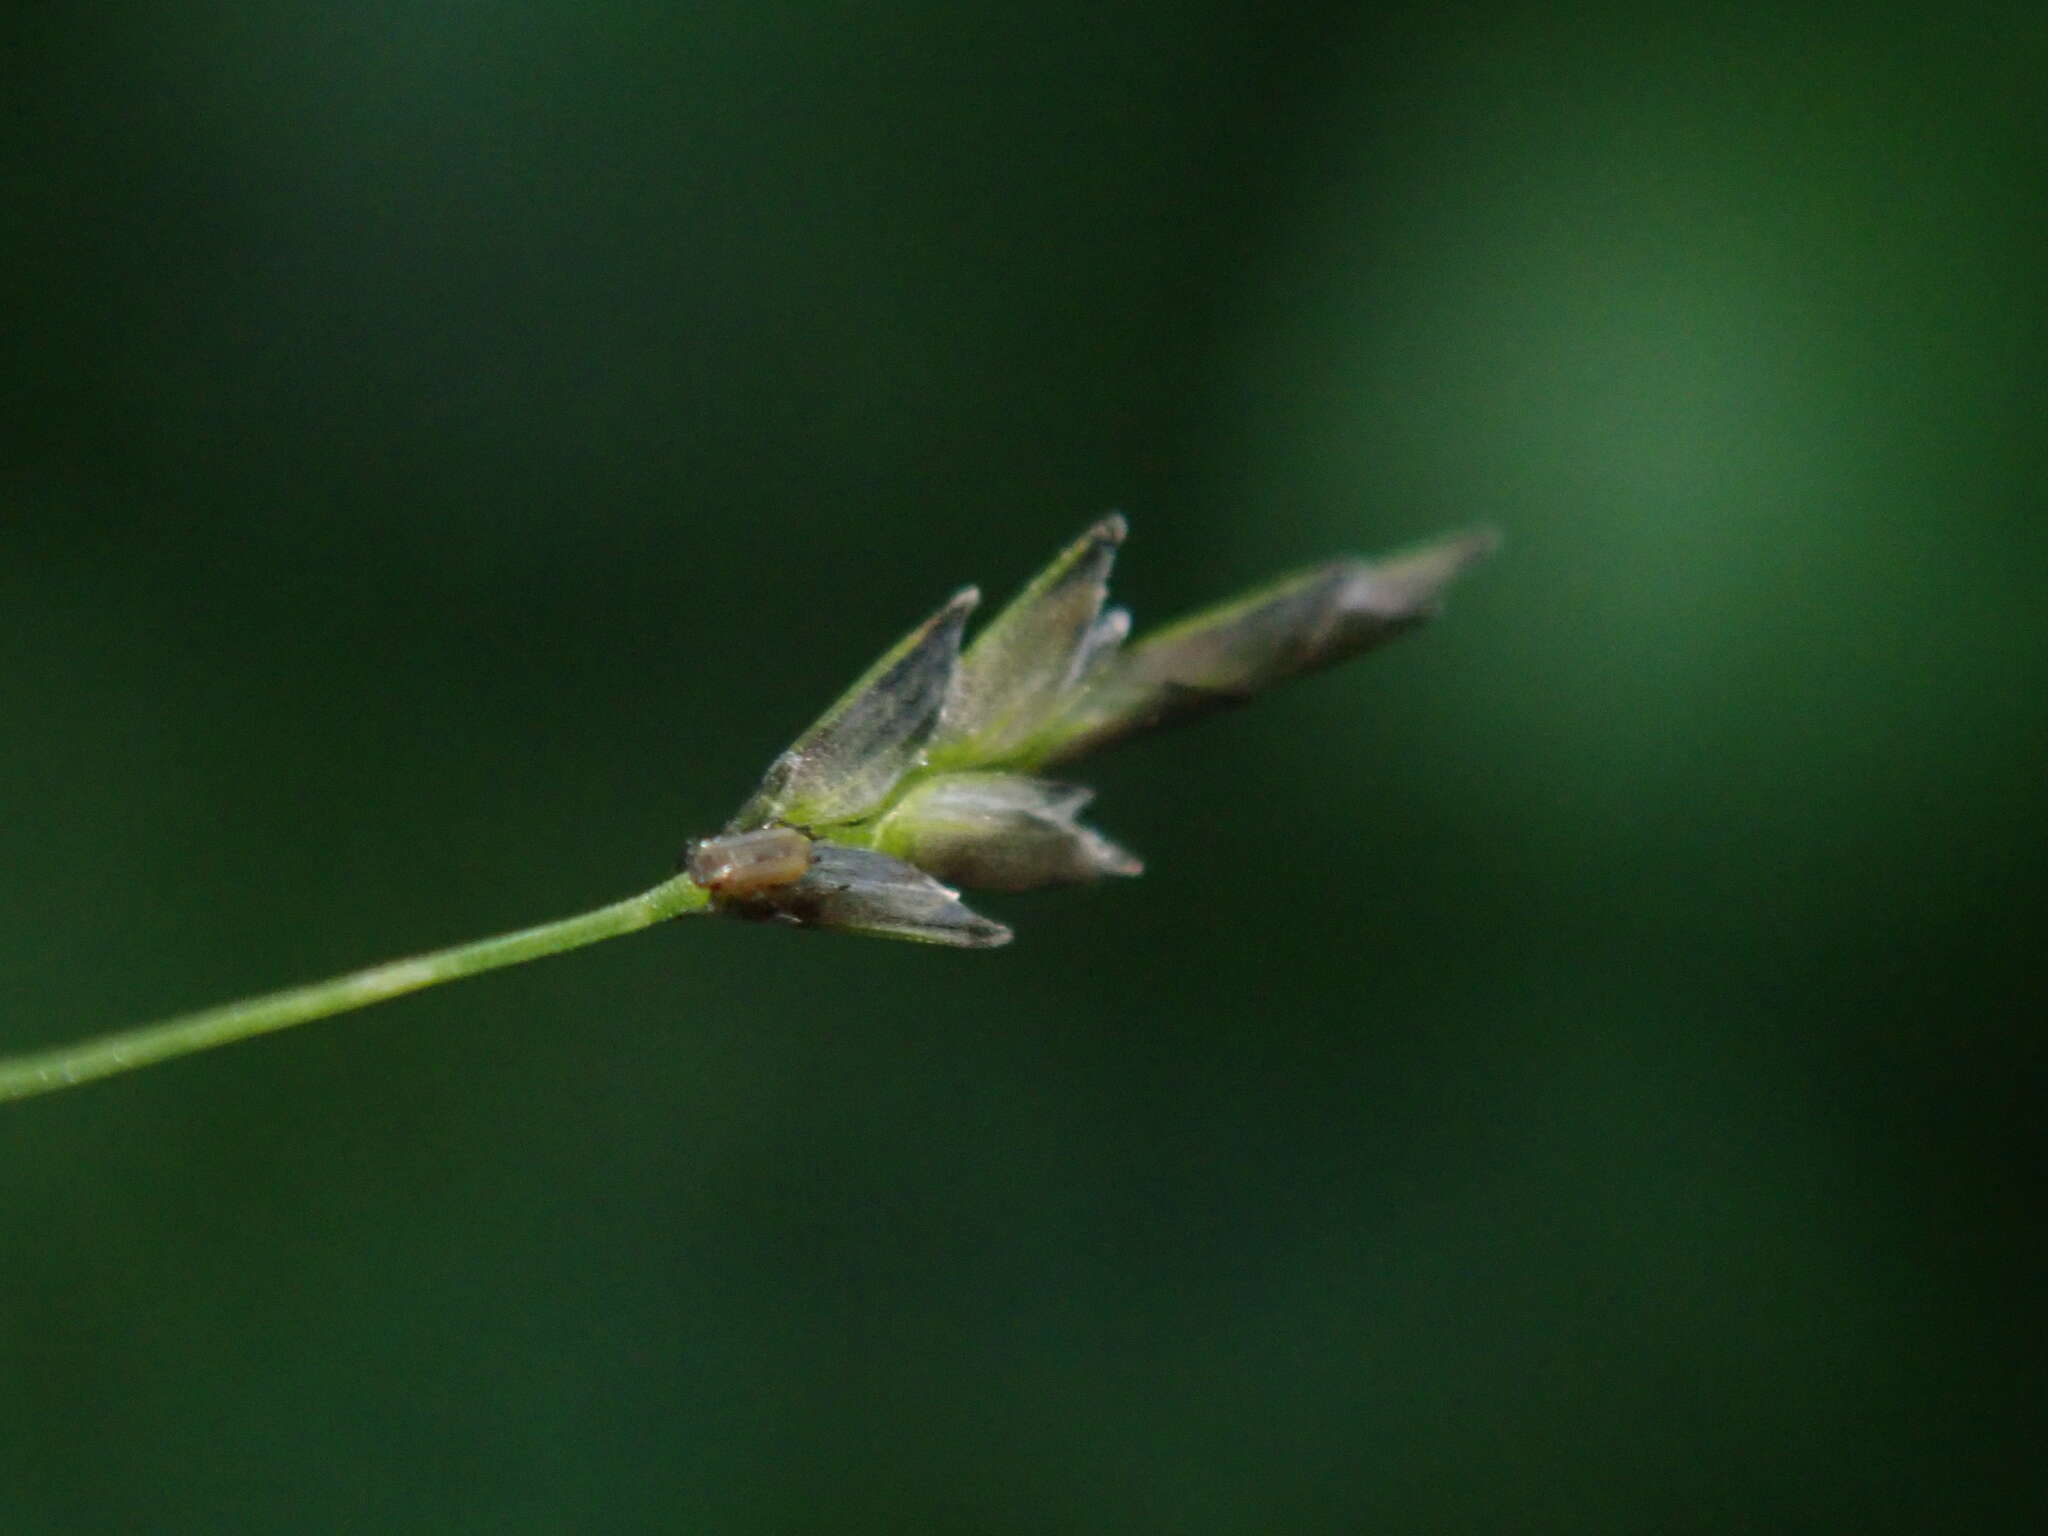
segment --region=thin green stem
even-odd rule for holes
[[[0,1102],[31,1097],[369,1005],[441,983],[579,948],[705,908],[708,894],[683,874],[632,897],[576,916],[376,966],[310,984],[202,1010],[44,1051],[0,1060]]]

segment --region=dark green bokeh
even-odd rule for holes
[[[37,7],[5,55],[8,335],[0,488],[1,1047],[25,1048],[574,909],[646,884],[886,642],[963,579],[1004,591],[1109,504],[1134,522],[1118,591],[1153,621],[1299,562],[1488,519],[1510,538],[1430,634],[1233,717],[1103,762],[1097,820],[1151,865],[1112,889],[987,903],[1021,938],[991,956],[693,924],[0,1113],[0,1528],[4,1531],[1532,1531],[1976,1529],[2030,1478],[2037,1023],[2022,1004],[2039,940],[2043,545],[2043,28],[2034,5],[1856,14],[1816,6],[1452,12],[1238,6],[329,8]]]

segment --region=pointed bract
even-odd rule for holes
[[[1068,699],[1102,675],[1115,658],[1131,631],[1132,616],[1128,609],[1113,607],[1104,610],[1091,629],[1077,662]]]
[[[771,766],[757,789],[727,828],[741,831],[777,822],[815,828],[856,819],[879,806],[907,772],[917,766],[946,699],[959,661],[960,636],[967,617],[978,601],[979,591],[969,586],[890,650]]]
[[[722,904],[719,909],[739,916],[965,948],[990,948],[1010,942],[1012,930],[972,911],[960,902],[956,893],[924,871],[882,852],[820,841],[809,869],[799,880],[747,898]]]
[[[1122,517],[1114,514],[1099,521],[1071,545],[984,628],[962,658],[931,744],[931,760],[939,767],[997,764],[1053,717],[1091,659],[1100,655],[1103,639],[1121,640],[1122,629],[1100,627],[1109,571],[1127,528]]]
[[[1131,876],[1142,873],[1142,862],[1075,819],[1093,795],[1089,789],[1010,774],[981,772],[934,775],[911,787],[875,828],[876,845],[949,882],[971,889],[1016,891],[1087,882],[1109,874]]]
[[[1242,702],[1276,683],[1335,664],[1379,645],[1435,616],[1442,591],[1462,570],[1494,548],[1498,537],[1488,529],[1449,537],[1377,563],[1346,559],[1304,571],[1149,635],[1109,659],[1032,744],[1025,757],[1032,766],[1066,761],[1131,735]]]

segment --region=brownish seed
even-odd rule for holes
[[[812,861],[812,840],[805,834],[790,827],[771,827],[701,840],[691,848],[684,863],[691,880],[721,898],[741,898],[795,882],[805,874]]]

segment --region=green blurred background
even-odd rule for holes
[[[1995,1528],[2038,1480],[2037,1060],[2042,763],[2048,29],[2038,5],[1383,8],[1233,4],[315,6],[38,6],[7,23],[5,457],[0,459],[0,1049],[21,1049],[573,910],[650,883],[881,645],[964,579],[1004,592],[1106,506],[1133,519],[1118,592],[1153,621],[1299,562],[1493,520],[1510,540],[1427,635],[1237,715],[1103,761],[1098,821],[1150,860],[1142,882],[987,903],[1021,938],[987,956],[710,924],[677,927],[0,1113],[0,1529],[4,1532],[1748,1531]]]

